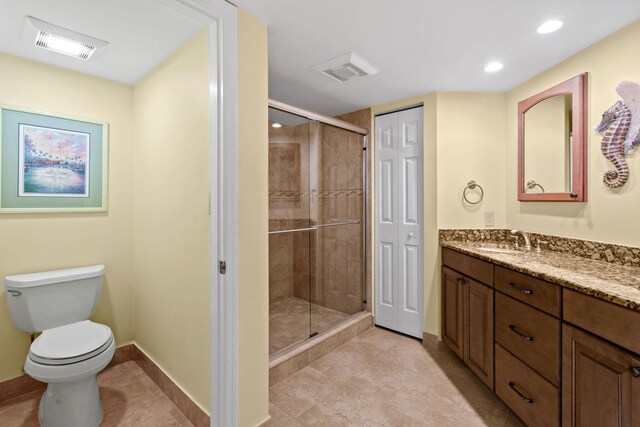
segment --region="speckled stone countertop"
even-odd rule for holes
[[[534,250],[529,252],[521,251],[517,253],[494,253],[481,250],[478,245],[491,245],[491,242],[476,242],[457,240],[441,239],[441,245],[492,263],[536,277],[634,310],[640,311],[640,268],[633,266],[626,266],[600,260],[595,260],[570,254],[547,250],[538,253]]]

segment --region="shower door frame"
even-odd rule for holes
[[[352,124],[342,120],[327,116],[279,101],[269,98],[268,101],[268,107],[289,113],[332,126],[359,134],[363,136],[362,183],[363,187],[362,224],[362,258],[363,262],[362,271],[362,311],[366,311],[370,303],[369,295],[367,293],[368,288],[367,283],[367,268],[369,263],[367,257],[367,245],[368,241],[367,236],[369,217],[367,210],[368,200],[368,170],[369,166],[368,161],[368,156],[369,130]]]

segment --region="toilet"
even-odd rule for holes
[[[109,364],[115,354],[115,342],[111,329],[107,326],[88,320],[97,305],[101,293],[104,270],[103,264],[69,269],[5,277],[6,296],[12,321],[18,329],[28,333],[43,332],[32,342],[24,367],[26,373],[34,379],[49,384],[40,401],[39,412],[40,423],[44,427],[97,427],[101,422],[103,414],[96,375]]]

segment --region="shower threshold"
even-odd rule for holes
[[[373,326],[373,318],[372,313],[363,311],[354,314],[322,331],[316,335],[306,340],[290,346],[270,355],[269,361],[270,387],[339,347],[369,329]]]

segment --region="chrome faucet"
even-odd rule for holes
[[[516,236],[516,238],[518,234],[522,235],[522,236],[524,240],[524,249],[527,250],[531,250],[531,242],[530,238],[529,233],[521,231],[522,230],[512,229],[511,234]]]

